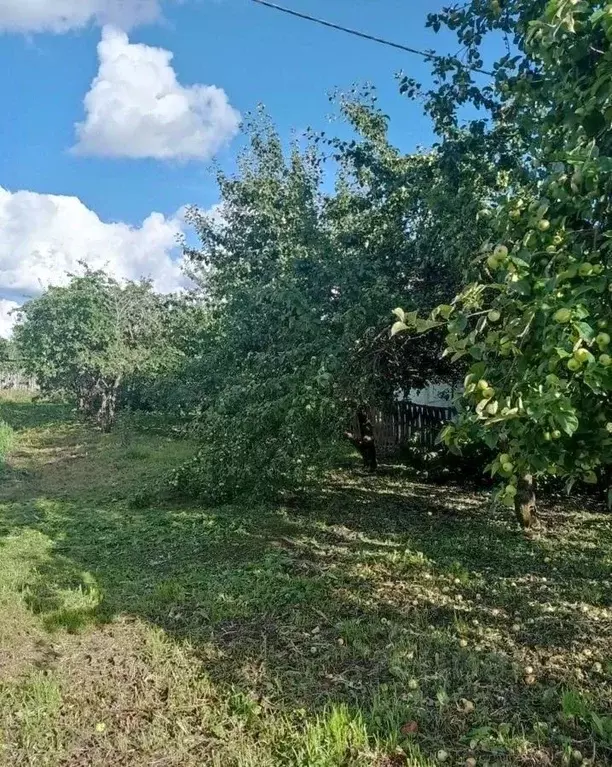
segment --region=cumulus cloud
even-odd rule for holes
[[[105,223],[76,197],[39,194],[27,191],[12,192],[0,187],[0,292],[27,295],[39,293],[50,285],[66,284],[69,274],[82,272],[81,261],[95,269],[103,269],[120,280],[150,278],[159,292],[172,292],[187,285],[187,280],[181,272],[177,239],[184,232],[183,210],[171,218],[154,212],[137,227],[123,223]],[[4,316],[0,306],[0,327]]]
[[[0,337],[4,338],[8,338],[11,334],[14,325],[17,318],[12,312],[19,307],[18,303],[14,301],[6,299],[0,299]]]
[[[160,0],[0,0],[0,30],[19,33],[44,32],[62,33],[72,29],[80,29],[93,22],[100,24],[114,24],[125,29],[140,23],[152,22],[161,16]]]
[[[86,119],[76,126],[78,142],[73,150],[81,154],[112,157],[151,158],[166,160],[209,159],[237,134],[241,115],[231,106],[224,90],[212,85],[181,86],[171,63],[174,56],[170,51],[141,44],[132,44],[125,33],[115,27],[105,26],[98,46],[99,70],[84,100]]]

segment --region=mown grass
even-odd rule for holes
[[[378,478],[338,474],[316,493],[284,507],[245,505],[210,510],[187,504],[134,509],[130,499],[190,454],[192,446],[157,425],[127,421],[112,435],[102,435],[74,421],[65,406],[25,402],[1,403],[0,414],[18,433],[0,491],[0,765],[167,767],[279,767],[429,767],[435,764],[501,765],[608,764],[612,753],[612,582],[612,526],[606,513],[570,507],[544,509],[542,530],[529,538],[517,531],[507,512],[491,511],[488,497],[453,487],[436,487],[410,482],[399,467]]]

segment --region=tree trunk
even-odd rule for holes
[[[107,413],[107,409],[108,395],[105,388],[102,392],[96,420],[97,420],[98,425],[103,432],[110,432],[110,427],[108,422]]]
[[[84,387],[80,387],[77,400],[77,406],[80,413],[89,414],[91,411],[91,406],[92,396],[91,391],[89,391]]]
[[[360,433],[358,437],[347,431],[346,436],[359,451],[362,456],[365,468],[374,473],[377,469],[377,461],[376,448],[372,424],[365,410],[362,408],[357,411],[357,416]]]
[[[100,383],[98,382],[88,384],[83,384],[79,386],[77,404],[80,412],[89,417],[97,416],[99,407],[98,402],[98,398],[100,395]]]
[[[116,419],[116,409],[119,387],[121,379],[117,377],[111,387],[104,387],[101,395],[100,406],[98,411],[97,420],[100,427],[103,432],[107,433],[111,431]]]
[[[534,482],[532,475],[529,474],[519,479],[517,486],[517,493],[515,497],[515,512],[519,522],[524,529],[529,529],[536,522],[536,499]]]
[[[607,465],[603,467],[602,472],[603,500],[609,511],[612,510],[612,465]]]
[[[116,420],[116,413],[119,383],[117,379],[112,390],[109,394],[107,402],[107,415],[108,430],[109,432],[114,425]]]

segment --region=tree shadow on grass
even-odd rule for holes
[[[40,402],[0,400],[0,419],[4,421],[17,431],[21,431],[32,428],[48,427],[54,424],[60,423],[64,424],[72,420],[72,406],[64,404]]]
[[[612,548],[612,519],[604,514],[544,504],[540,510],[540,529],[526,535],[519,529],[510,510],[492,507],[490,495],[483,491],[470,493],[458,486],[442,486],[417,483],[380,483],[375,480],[357,482],[347,479],[330,485],[311,497],[307,507],[296,508],[295,513],[324,523],[331,530],[342,528],[362,536],[409,542],[444,568],[462,567],[461,560],[467,569],[483,575],[490,574],[503,579],[519,578],[527,573],[548,575],[561,586],[572,588],[572,582],[587,576],[590,580],[609,577],[608,551]],[[547,555],[549,547],[557,549],[553,562]]]
[[[559,697],[545,698],[545,685],[582,684],[597,698],[602,692],[573,673],[581,667],[573,655],[572,644],[589,642],[603,653],[611,648],[610,628],[597,617],[610,601],[610,585],[604,581],[611,542],[607,521],[592,514],[578,520],[546,512],[543,520],[554,532],[527,537],[517,530],[507,512],[490,511],[486,495],[386,478],[354,478],[343,474],[292,508],[259,507],[206,510],[188,504],[133,510],[124,502],[66,497],[66,493],[4,503],[1,534],[15,536],[23,529],[35,529],[49,538],[50,546],[37,565],[25,598],[30,609],[41,618],[47,630],[76,632],[126,615],[139,617],[195,648],[206,673],[221,690],[243,689],[285,711],[320,710],[330,703],[345,703],[371,712],[370,730],[384,735],[397,734],[402,722],[418,716],[424,727],[458,743],[474,725],[508,722],[519,731],[547,712],[552,716],[558,711]],[[485,718],[455,716],[461,697],[479,701]],[[538,667],[536,684],[524,684],[524,664]],[[582,599],[589,604],[587,613],[568,606]]]

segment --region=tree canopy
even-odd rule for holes
[[[481,265],[479,279],[466,285],[451,304],[439,306],[429,320],[446,327],[448,350],[453,360],[468,359],[472,363],[465,383],[460,422],[445,429],[444,440],[455,449],[477,438],[500,451],[490,470],[506,479],[498,497],[511,506],[515,502],[523,523],[530,524],[529,487],[534,476],[562,476],[570,487],[578,479],[592,484],[608,478],[612,455],[612,363],[609,332],[612,322],[612,284],[610,277],[612,146],[610,123],[612,116],[612,3],[567,1],[488,3],[475,1],[430,18],[433,27],[444,25],[456,31],[469,63],[481,64],[480,46],[486,32],[502,32],[514,49],[494,64],[495,77],[485,87],[477,87],[465,69],[430,96],[430,107],[445,130],[453,131],[458,106],[468,101],[488,109],[490,117],[482,147],[490,152],[499,135],[512,135],[523,167],[521,175],[509,175],[506,190],[493,196],[481,215],[490,218],[494,233],[473,255]],[[418,319],[398,313],[397,333],[409,326],[428,330]]]
[[[101,271],[87,271],[84,276],[73,277],[67,286],[51,287],[42,295],[27,302],[20,310],[15,332],[15,341],[26,372],[35,376],[43,392],[64,391],[75,397],[82,412],[95,418],[104,430],[110,429],[114,421],[120,387],[127,377],[137,372],[158,367],[163,359],[162,339],[165,335],[161,300],[146,282],[121,285]]]
[[[287,153],[267,117],[258,114],[246,127],[250,142],[233,176],[218,174],[221,204],[213,217],[192,209],[190,218],[200,237],[202,247],[188,252],[190,274],[198,281],[211,321],[207,350],[202,359],[202,388],[207,404],[200,417],[202,448],[197,460],[176,481],[223,497],[241,490],[258,493],[303,483],[329,463],[356,409],[368,404],[389,402],[394,394],[449,374],[449,366],[440,359],[440,337],[413,344],[409,339],[389,343],[386,310],[389,301],[408,296],[416,309],[429,308],[458,288],[465,265],[464,258],[489,222],[446,227],[455,204],[455,220],[469,208],[475,217],[488,187],[457,150],[405,156],[388,143],[388,119],[378,110],[371,92],[342,97],[339,107],[357,135],[353,141],[340,141],[324,136],[312,136],[305,147],[293,146]],[[334,192],[324,192],[322,177],[332,161],[338,170]]]

